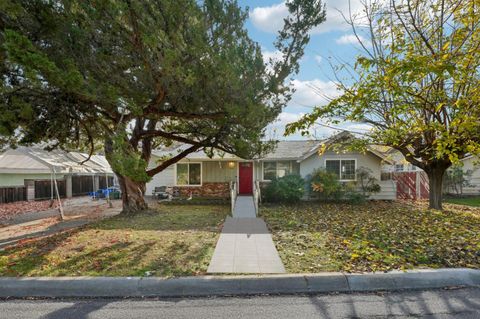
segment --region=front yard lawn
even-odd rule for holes
[[[118,216],[75,230],[30,242],[0,252],[0,276],[142,276],[146,275],[165,276],[196,275],[205,274],[219,234],[220,227],[228,213],[228,206],[158,205],[155,212],[144,213],[131,217]]]
[[[289,206],[269,206],[261,208],[261,214],[269,225],[276,246],[288,272],[294,273],[332,271],[364,272],[369,271],[385,271],[395,269],[453,267],[465,267],[480,268],[480,209],[458,205],[445,204],[445,212],[427,210],[425,203],[416,205],[405,202],[390,203],[386,202],[371,202],[360,205],[307,203]]]
[[[480,197],[465,197],[463,198],[446,198],[444,201],[448,203],[463,205],[471,206],[476,207],[480,207]]]

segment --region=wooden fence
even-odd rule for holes
[[[37,180],[35,181],[34,182],[34,196],[35,200],[43,199],[47,199],[51,198],[51,181],[49,180]],[[57,180],[58,189],[60,197],[62,197],[62,198],[66,197],[66,188],[65,181],[63,180]],[[56,198],[56,196],[55,185],[53,191],[54,198]]]
[[[5,203],[7,203],[19,201],[23,201],[27,200],[26,189],[24,186],[18,186],[16,187],[1,187],[0,190],[0,204]]]
[[[415,172],[396,172],[392,174],[392,179],[396,181],[397,187],[397,198],[402,199],[429,199],[429,182],[428,177],[426,173],[422,171],[417,171]]]
[[[72,176],[72,195],[75,196],[81,196],[86,195],[90,192],[96,191],[94,189],[93,180],[93,176]]]
[[[105,176],[101,176],[101,175],[97,178],[99,178],[99,188],[102,189],[108,188],[107,187],[107,181]],[[108,187],[112,187],[113,185],[114,180],[113,177],[108,177]]]

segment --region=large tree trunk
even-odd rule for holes
[[[117,174],[117,176],[120,186],[122,194],[122,199],[123,207],[122,214],[134,214],[148,209],[148,205],[145,201],[144,196],[146,188],[146,182],[137,182],[126,176],[121,176]]]
[[[144,196],[146,189],[146,183],[133,180],[133,179],[120,173],[114,169],[114,165],[112,165],[112,157],[114,151],[112,141],[110,138],[106,138],[104,147],[105,155],[107,160],[111,166],[113,171],[117,177],[120,187],[122,194],[122,203],[123,205],[122,214],[134,214],[148,209],[148,206],[144,198]]]
[[[432,209],[442,210],[443,186],[443,178],[446,171],[449,165],[435,165],[429,169],[425,170],[428,176],[429,180],[429,208]]]

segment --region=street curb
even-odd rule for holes
[[[181,297],[223,296],[228,295],[289,294],[305,294],[339,292],[355,292],[424,289],[440,288],[456,286],[467,287],[480,287],[480,270],[460,268],[458,269],[416,270],[404,272],[375,273],[361,274],[331,273],[309,274],[275,275],[219,276],[185,277],[167,279],[163,278],[147,277],[44,277],[0,278],[0,297],[4,298],[11,297],[15,298],[34,297]]]

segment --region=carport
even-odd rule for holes
[[[114,184],[114,175],[104,156],[94,155],[88,160],[88,154],[77,152],[68,152],[60,150],[47,151],[38,147],[19,147],[15,149],[10,149],[0,156],[0,179],[4,180],[0,184],[0,188],[9,189],[10,192],[15,191],[19,194],[15,197],[25,200],[34,200],[58,197],[65,197],[82,196],[101,188],[105,188]]]

